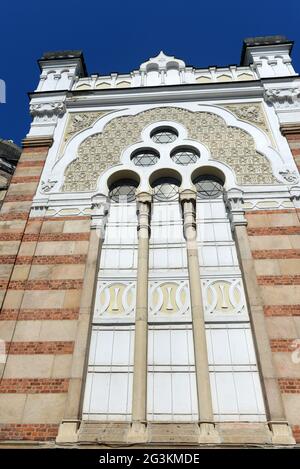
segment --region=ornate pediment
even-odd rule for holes
[[[171,67],[174,67],[180,69],[184,69],[185,67],[185,62],[172,56],[170,56],[166,55],[163,51],[159,51],[161,52],[156,56],[157,57],[151,58],[147,61],[141,64],[140,69],[141,71],[145,71],[146,72],[153,69],[157,68],[161,70],[166,70]]]
[[[254,141],[251,135],[241,128],[227,125],[223,118],[216,114],[202,111],[194,112],[185,109],[172,107],[162,107],[144,111],[138,114],[118,117],[107,123],[101,133],[94,134],[86,138],[80,145],[78,149],[78,158],[69,164],[65,173],[64,191],[84,191],[95,190],[100,174],[112,166],[120,162],[120,156],[125,148],[139,142],[142,130],[153,122],[164,121],[173,121],[179,123],[185,127],[188,133],[188,138],[196,140],[208,148],[212,158],[228,165],[235,172],[238,184],[271,184],[278,183],[273,174],[269,160],[256,150]]]

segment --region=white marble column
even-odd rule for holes
[[[184,234],[186,241],[191,303],[195,360],[198,405],[200,434],[200,442],[219,442],[219,438],[214,424],[208,362],[204,315],[202,299],[200,275],[196,225],[196,192],[191,190],[185,190],[180,193],[180,200],[182,205]]]
[[[147,428],[146,424],[147,416],[147,371],[148,319],[148,274],[149,254],[150,218],[151,204],[152,196],[148,193],[144,192],[137,195],[138,233],[138,253],[137,272],[136,295],[135,332],[134,355],[133,390],[132,403],[132,425],[128,437],[128,441],[146,441],[147,437]]]

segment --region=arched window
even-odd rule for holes
[[[200,157],[199,151],[194,148],[190,147],[181,147],[174,149],[171,153],[171,159],[176,163],[182,165],[187,165],[192,164],[197,162]]]
[[[156,143],[162,144],[166,144],[174,142],[177,138],[178,134],[177,130],[172,127],[167,126],[165,127],[161,127],[157,128],[152,131],[150,136],[152,140]]]
[[[197,177],[193,182],[196,188],[197,193],[197,197],[201,199],[214,199],[220,197],[223,193],[223,181],[216,176],[204,174]]]
[[[113,201],[118,202],[131,202],[135,200],[136,194],[136,189],[138,185],[138,184],[135,180],[131,179],[124,179],[117,181],[110,186],[109,196]]]
[[[150,166],[156,164],[159,159],[159,153],[156,151],[152,149],[143,149],[135,151],[131,156],[131,159],[136,166],[144,166],[142,167]]]
[[[162,202],[176,199],[176,198],[178,194],[178,189],[180,185],[180,183],[176,178],[172,177],[161,177],[154,181],[155,182],[151,185],[154,189],[154,199],[155,199]]]

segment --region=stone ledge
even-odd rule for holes
[[[290,427],[285,423],[281,423],[274,434],[273,428],[276,422],[269,424],[266,422],[256,423],[258,422],[222,422],[215,425],[216,433],[219,437],[219,441],[201,441],[198,423],[185,423],[181,422],[175,423],[148,423],[145,435],[148,435],[144,441],[132,441],[131,423],[125,422],[110,422],[82,421],[77,434],[77,443],[80,445],[90,445],[94,444],[101,445],[109,444],[116,445],[124,445],[133,444],[146,446],[174,446],[178,447],[191,446],[207,446],[220,447],[224,446],[255,445],[267,446],[282,445],[294,445],[294,440],[290,436]],[[60,441],[61,445],[69,441]],[[129,440],[128,435],[131,435]]]
[[[280,126],[280,130],[282,134],[282,135],[286,136],[290,135],[299,134],[299,138],[300,136],[300,123],[297,123],[293,124],[283,124]]]
[[[40,137],[29,137],[22,140],[22,147],[25,148],[48,147],[51,148],[53,141],[53,137],[43,136]]]

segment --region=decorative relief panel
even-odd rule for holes
[[[135,283],[127,281],[108,282],[102,281],[97,294],[97,301],[94,315],[94,319],[127,318],[133,318],[135,309]]]
[[[190,305],[188,281],[183,280],[181,281],[151,281],[149,287],[149,315],[155,318],[160,318],[162,317],[171,319],[172,316],[179,316],[186,317],[190,311]]]
[[[65,103],[61,101],[57,101],[59,102],[54,102],[34,103],[30,105],[30,113],[34,119],[38,122],[48,122],[46,121],[56,122],[58,117],[62,117],[66,110]]]
[[[206,315],[225,315],[229,316],[237,314],[245,313],[245,302],[240,279],[211,279],[203,281],[204,305]]]
[[[85,112],[69,113],[65,132],[62,147],[60,153],[61,155],[65,147],[70,139],[77,133],[87,128],[92,126],[98,119],[105,116],[109,112],[105,111],[100,111],[96,112]]]
[[[262,201],[260,200],[246,200],[243,205],[245,210],[262,210],[271,209],[290,208],[294,208],[293,202],[288,198],[284,199],[276,199],[272,200],[266,199]]]
[[[257,103],[251,104],[240,104],[224,105],[223,107],[227,109],[236,115],[236,117],[240,119],[248,122],[255,125],[260,128],[265,132],[269,134],[270,130],[265,117],[261,104]]]
[[[264,156],[256,151],[253,138],[245,131],[237,127],[227,126],[224,120],[218,115],[208,112],[192,112],[184,109],[171,107],[150,109],[133,116],[121,116],[110,121],[104,128],[103,132],[92,135],[82,142],[78,150],[78,158],[69,164],[66,170],[63,191],[86,191],[96,189],[97,180],[100,174],[113,165],[119,163],[122,150],[129,146],[139,142],[142,129],[153,122],[165,120],[172,120],[185,126],[188,131],[188,138],[197,140],[208,147],[213,158],[229,165],[235,172],[238,184],[265,184],[277,182],[273,175],[270,163]]]
[[[284,109],[299,108],[300,104],[300,88],[296,87],[291,87],[287,88],[270,88],[265,91],[264,96],[266,102],[274,106],[276,110]]]

